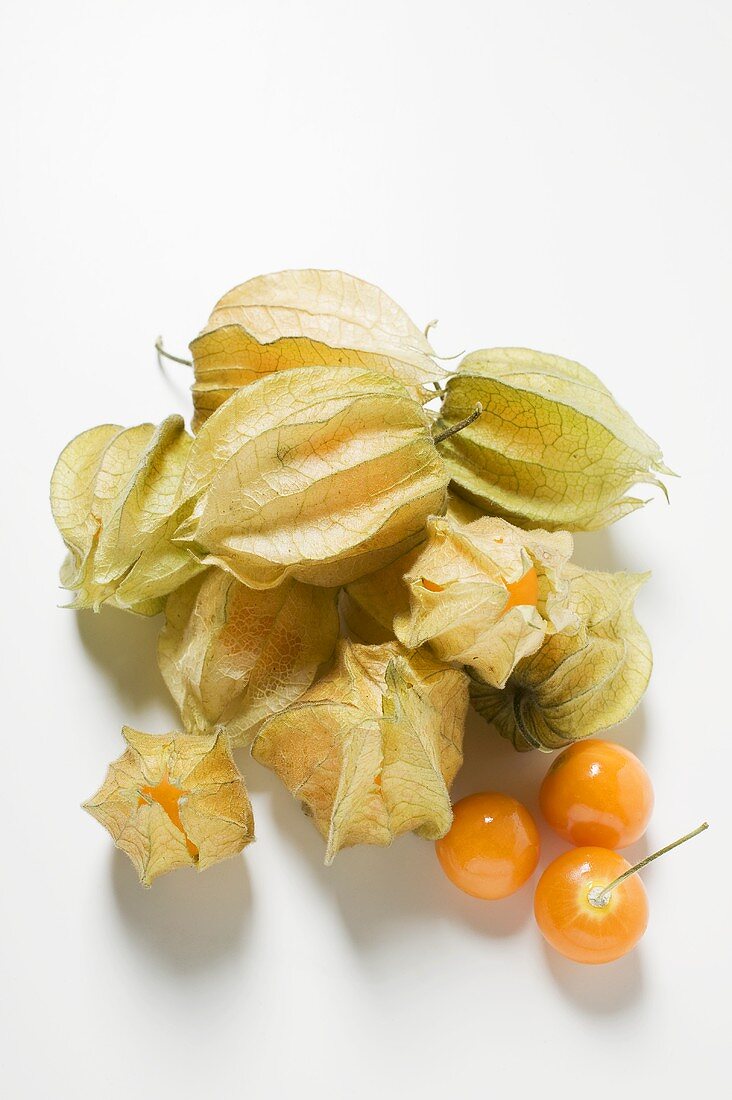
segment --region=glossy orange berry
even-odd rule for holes
[[[637,875],[632,875],[613,889],[605,904],[592,903],[593,891],[599,892],[632,867],[621,855],[603,847],[581,847],[566,852],[553,861],[544,871],[537,885],[534,902],[535,917],[539,928],[547,942],[564,956],[580,963],[597,964],[610,962],[628,953],[644,934],[648,920],[648,904],[645,889]]]
[[[552,764],[540,788],[540,808],[547,822],[557,833],[572,844],[622,848],[635,842],[645,833],[654,806],[654,793],[648,773],[638,758],[623,746],[607,741],[593,739],[575,743],[561,753]]]
[[[437,856],[447,877],[464,892],[482,899],[495,900],[509,896],[521,887],[535,871],[539,859],[540,843],[537,827],[529,811],[514,798],[499,793],[487,792],[466,796],[453,806],[453,823],[447,835],[436,842]]]
[[[188,837],[183,826],[180,815],[180,799],[187,796],[189,792],[173,784],[166,772],[158,783],[154,786],[144,786],[140,788],[140,796],[138,805],[154,802],[158,803],[169,817],[174,826],[183,833],[188,851],[194,859],[200,854],[197,847]]]
[[[502,614],[517,606],[536,606],[538,601],[538,576],[535,568],[531,567],[518,581],[506,584],[508,598]]]

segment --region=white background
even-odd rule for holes
[[[0,29],[2,332],[2,821],[2,1088],[9,1099],[149,1096],[348,1097],[534,1096],[552,1089],[565,1096],[711,1095],[720,1074],[729,983],[729,664],[730,296],[730,4],[710,2],[399,2],[3,2]],[[164,732],[176,723],[155,665],[156,624],[113,612],[80,615],[57,609],[56,571],[63,552],[47,506],[47,480],[60,447],[81,429],[109,420],[130,424],[189,409],[186,368],[157,369],[152,342],[161,331],[171,349],[184,350],[221,292],[255,274],[295,266],[339,267],[382,285],[420,323],[440,317],[433,341],[443,355],[482,346],[519,344],[576,357],[602,376],[683,476],[671,485],[672,507],[659,499],[605,534],[578,539],[579,561],[605,568],[654,569],[638,609],[655,645],[656,671],[645,702],[616,736],[642,756],[654,779],[658,803],[647,841],[656,847],[709,817],[711,831],[646,872],[652,923],[639,951],[608,968],[580,968],[548,952],[533,925],[530,888],[501,904],[462,897],[440,874],[431,845],[409,836],[387,850],[347,851],[325,870],[319,836],[275,780],[243,755],[260,838],[243,856],[200,875],[180,871],[145,892],[104,831],[79,809],[121,750],[120,725]],[[546,757],[520,755],[476,723],[456,793],[496,787],[535,803]],[[546,837],[544,859],[562,847]]]

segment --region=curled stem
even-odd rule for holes
[[[448,356],[442,356],[432,353],[433,358],[443,361],[453,360],[462,357],[465,353],[464,348],[461,352]],[[429,321],[424,330],[425,339],[429,339],[429,334],[432,329],[437,326],[439,322],[438,319],[434,319]]]
[[[191,367],[193,366],[192,360],[176,356],[166,351],[163,346],[163,339],[160,335],[155,342],[155,348],[157,353],[159,366],[162,366],[161,361],[163,357],[174,362]]]
[[[623,873],[605,887],[593,887],[588,896],[590,903],[597,908],[604,908],[609,902],[612,891],[624,881],[656,859],[698,835],[709,827],[706,821],[692,831],[643,859]]]
[[[452,355],[446,356],[434,355],[434,359],[435,358],[441,361],[449,361],[454,360],[460,358],[465,355],[465,349],[462,349],[461,352]]]
[[[475,421],[483,413],[483,405],[479,402],[477,402],[474,411],[468,416],[451,427],[446,429],[434,437],[434,443],[438,444],[463,430]]]

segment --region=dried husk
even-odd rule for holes
[[[371,645],[377,645],[396,639],[394,621],[396,616],[407,611],[409,606],[408,592],[404,576],[418,556],[424,544],[424,539],[419,545],[383,568],[353,582],[343,589],[341,600],[344,618],[349,631],[356,640]]]
[[[484,517],[487,513],[476,505],[471,503],[448,488],[446,516],[460,524],[467,524]]]
[[[184,429],[182,417],[170,416],[157,427],[149,423],[126,429],[114,424],[97,426],[74,438],[61,453],[51,479],[51,505],[55,521],[69,551],[61,569],[61,584],[75,594],[69,607],[98,609],[104,603],[146,614],[158,613],[167,594],[203,568],[186,549],[170,541],[187,512],[176,504],[180,481],[192,440]]]
[[[432,651],[443,660],[468,666],[494,687],[502,688],[518,662],[538,650],[548,633],[577,629],[577,618],[567,605],[569,585],[564,572],[574,546],[569,533],[526,532],[499,518],[485,517],[465,525],[447,518],[430,518],[427,526],[428,538],[403,574],[409,606],[396,612],[393,629],[401,642],[410,648],[428,643]],[[522,580],[529,579],[529,595],[522,595]]]
[[[149,886],[156,877],[182,866],[194,866],[200,871],[239,852],[254,839],[253,815],[245,784],[232,759],[228,739],[223,732],[200,736],[175,733],[151,735],[126,727],[122,731],[127,747],[122,756],[111,764],[102,787],[83,807],[110,832],[118,847],[129,856],[143,885]],[[176,792],[167,799],[164,792],[170,793],[171,786]]]
[[[444,430],[469,415],[480,401],[484,413],[468,427],[438,445],[449,469],[454,490],[471,502],[524,528],[592,530],[608,525],[647,502],[626,493],[640,483],[664,487],[656,475],[671,473],[663,464],[660,447],[639,428],[594,374],[576,362],[519,347],[478,350],[465,358],[449,383],[437,426]]]
[[[196,380],[192,389],[195,411],[193,427],[196,432],[206,418],[240,387],[270,373],[301,366],[357,367],[384,372],[400,380],[420,402],[429,396],[426,386],[445,373],[435,364],[428,340],[395,302],[375,286],[339,271],[305,269],[287,271],[256,277],[234,288],[219,300],[201,334],[190,344]]]
[[[184,728],[191,734],[206,734],[216,727],[225,730],[234,746],[248,745],[262,721],[290,705],[312,684],[320,665],[332,658],[339,628],[335,590],[310,586],[291,580],[269,591],[249,589],[225,572],[213,568],[170,595],[165,608],[166,622],[158,643],[158,659],[162,675],[179,708]]]
[[[652,655],[648,638],[634,615],[634,598],[649,574],[609,573],[591,572],[569,565],[570,605],[580,619],[580,630],[573,634],[559,633],[549,636],[538,652],[520,662],[502,692],[473,676],[471,684],[471,704],[520,750],[535,748],[550,751],[609,728],[626,719],[639,703],[648,683],[652,668]]]
[[[406,646],[412,648],[427,644],[440,659],[473,668],[489,683],[501,688],[519,660],[538,649],[548,633],[576,629],[577,617],[567,604],[569,586],[564,571],[573,549],[569,533],[526,532],[498,518],[484,517],[462,523],[454,514],[428,518],[425,541],[395,563],[347,587],[345,613],[348,627],[358,639],[374,643],[380,632],[391,632]],[[535,602],[521,600],[520,581],[533,569],[536,575]]]
[[[327,842],[326,863],[330,863],[340,849],[357,844],[389,845],[397,835],[412,830],[429,839],[444,835],[452,820],[449,789],[462,761],[462,737],[467,705],[467,677],[424,651],[410,652],[396,642],[372,647],[341,641],[333,668],[291,707],[263,725],[252,746],[253,757],[276,773],[309,814]]]
[[[341,606],[344,619],[350,635],[359,642],[378,645],[395,639],[394,618],[399,612],[407,612],[409,607],[408,591],[403,576],[410,569],[427,537],[427,527],[424,528],[422,541],[413,549],[391,564],[348,585],[341,593]],[[483,517],[485,513],[448,489],[446,517],[462,525]]]
[[[181,501],[196,500],[193,514],[177,533],[177,541],[194,549],[206,564],[219,565],[251,588],[269,588],[289,577],[327,587],[338,586],[394,560],[422,538],[427,515],[444,510],[447,474],[433,443],[426,414],[399,382],[380,373],[350,368],[308,367],[274,373],[237,391],[203,426],[193,442],[181,487]]]

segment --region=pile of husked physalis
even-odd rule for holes
[[[661,484],[662,453],[590,371],[574,361],[517,347],[473,351],[449,371],[440,366],[427,338],[394,301],[376,287],[338,271],[298,270],[253,278],[222,297],[191,347],[194,375],[192,436],[176,414],[157,425],[102,424],[75,437],[62,452],[51,479],[52,513],[69,551],[60,575],[77,609],[108,605],[143,615],[165,614],[157,651],[163,677],[180,711],[182,731],[156,735],[124,728],[126,748],[87,807],[132,860],[145,886],[162,873],[191,864],[201,869],[238,852],[253,839],[253,816],[246,788],[232,757],[232,747],[250,746],[255,760],[273,770],[304,807],[325,840],[326,863],[347,845],[386,844],[406,830],[434,840],[448,833],[453,817],[449,788],[461,764],[464,723],[470,704],[519,749],[553,750],[617,724],[635,708],[650,678],[652,652],[632,608],[644,575],[587,571],[572,563],[572,531],[598,530],[645,503],[629,493],[637,483]]]

